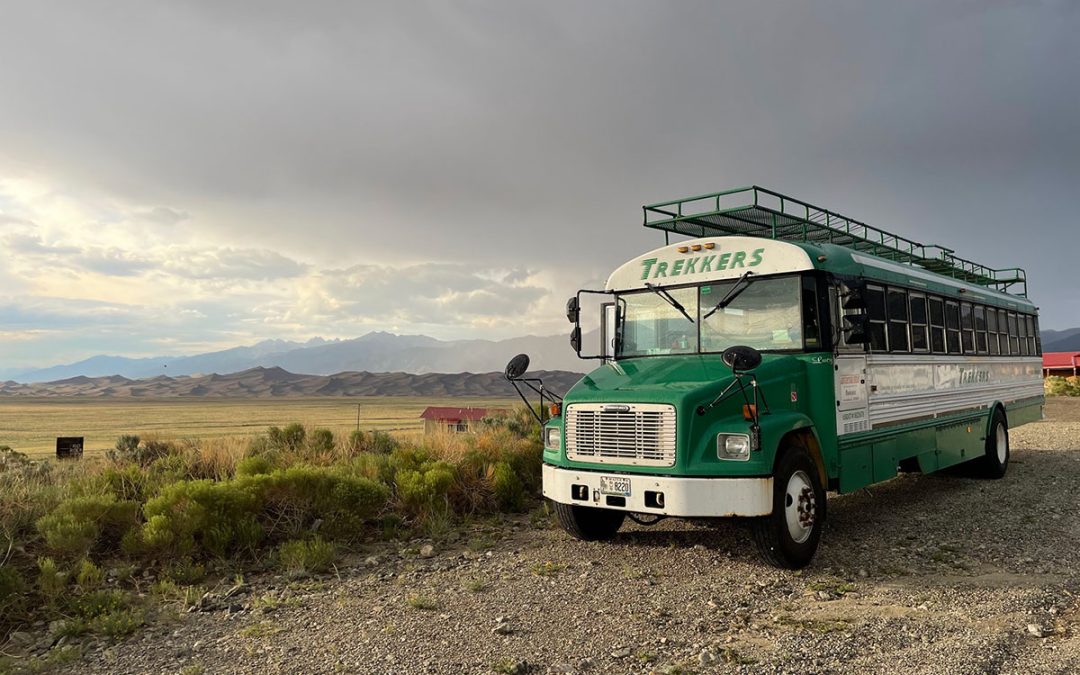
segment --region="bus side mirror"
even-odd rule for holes
[[[869,343],[869,335],[867,331],[868,316],[864,313],[856,313],[854,314],[845,314],[843,317],[844,324],[843,328],[846,344],[865,344]]]
[[[575,352],[580,356],[581,346],[581,328],[576,326],[571,332],[570,337],[570,343]]]
[[[856,309],[865,310],[867,305],[863,289],[859,287],[854,287],[847,290],[842,296],[842,308],[845,310],[852,310]]]
[[[579,302],[577,296],[571,296],[566,303],[566,314],[568,321],[573,324],[577,324],[579,322],[580,312]]]

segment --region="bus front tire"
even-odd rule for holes
[[[985,444],[985,454],[979,461],[979,472],[983,477],[991,479],[999,479],[1005,477],[1010,457],[1009,437],[1007,420],[999,407],[994,411]]]
[[[820,480],[817,466],[806,452],[792,449],[781,457],[774,475],[773,511],[770,515],[752,519],[751,526],[754,540],[763,559],[773,566],[788,569],[799,569],[808,565],[816,552],[820,540],[825,518],[826,495]]]
[[[559,503],[553,501],[556,517],[561,527],[574,538],[585,541],[604,541],[612,539],[623,524],[626,513],[619,511]]]

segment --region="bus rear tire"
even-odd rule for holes
[[[801,450],[793,450],[785,453],[778,463],[774,478],[773,510],[771,515],[756,518],[751,521],[751,530],[760,555],[768,564],[785,569],[799,569],[808,565],[816,552],[820,540],[825,518],[826,495],[820,480],[817,466],[807,453]]]
[[[992,415],[988,434],[986,438],[984,456],[978,460],[980,476],[991,479],[999,479],[1004,477],[1007,471],[1010,455],[1009,438],[1007,420],[999,407]]]
[[[604,541],[612,539],[616,534],[624,522],[625,513],[620,511],[566,504],[554,502],[554,510],[560,526],[569,534],[577,539],[585,541]]]

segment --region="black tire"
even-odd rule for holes
[[[1009,437],[1007,421],[1001,409],[997,408],[992,415],[988,433],[986,438],[984,456],[976,460],[978,472],[982,477],[990,479],[1002,479],[1006,474],[1011,453],[1009,445]]]
[[[801,569],[810,563],[818,547],[825,521],[826,507],[826,497],[816,465],[805,451],[791,448],[782,455],[777,465],[774,477],[773,512],[768,516],[756,518],[751,521],[751,529],[761,557],[772,566],[787,569]],[[794,527],[806,529],[795,536],[787,521],[787,513],[789,505],[796,509],[793,513],[798,520]],[[791,483],[796,493],[789,500],[788,489]],[[799,518],[799,514],[808,511],[808,519]],[[800,482],[804,485],[801,490],[797,489]]]
[[[612,539],[619,530],[625,519],[625,513],[620,511],[566,504],[554,502],[554,509],[558,522],[565,531],[577,539],[585,541],[604,541]]]

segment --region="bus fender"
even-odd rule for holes
[[[994,417],[994,413],[996,410],[1000,410],[1003,417],[1005,417],[1006,424],[1006,428],[1008,428],[1008,417],[1005,405],[1000,401],[994,401],[988,408],[985,424],[983,439],[989,438],[991,431],[991,425]]]
[[[829,485],[829,478],[820,443],[813,421],[803,413],[792,411],[785,411],[761,416],[760,421],[761,428],[762,448],[772,452],[774,470],[783,450],[789,447],[803,448],[810,456],[818,467],[822,485]]]

